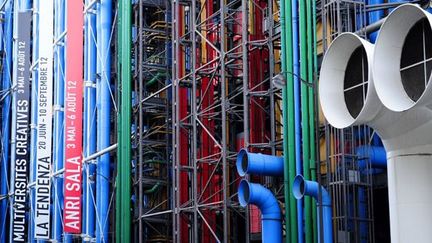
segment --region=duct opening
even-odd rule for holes
[[[424,95],[430,87],[426,88],[432,67],[432,50],[429,50],[432,43],[431,22],[430,14],[418,6],[413,4],[405,4],[396,8],[387,18],[381,28],[375,46],[373,61],[373,76],[375,89],[379,98],[384,106],[393,111],[399,112],[408,110],[422,102]]]
[[[246,172],[247,172],[248,168],[248,157],[245,153],[245,155],[243,155],[241,165],[243,171]]]
[[[239,185],[238,190],[238,198],[240,205],[244,207],[248,205],[250,201],[250,197],[251,195],[249,183],[245,180],[242,180]]]
[[[349,112],[353,118],[357,118],[363,108],[367,93],[368,83],[368,66],[367,55],[365,50],[363,46],[360,46],[354,50],[349,59],[345,70],[344,83],[344,97],[347,108]]]
[[[348,127],[365,118],[374,112],[374,108],[366,105],[374,96],[368,89],[372,86],[370,69],[371,53],[373,46],[356,35],[351,33],[343,33],[334,40],[327,51],[322,63],[320,74],[319,89],[320,104],[327,121],[333,126],[337,128],[343,128]]]
[[[244,189],[243,196],[245,201],[248,202],[249,202],[250,198],[250,193],[249,186],[245,186]]]
[[[432,69],[432,49],[429,47],[432,46],[432,31],[429,24],[428,19],[425,17],[415,23],[408,33],[405,39],[402,50],[400,64],[401,79],[404,90],[412,101],[417,102],[424,92],[429,81]]]
[[[292,189],[293,195],[296,199],[300,199],[304,197],[306,187],[304,177],[300,175],[297,175],[294,180],[293,184],[293,188]]]

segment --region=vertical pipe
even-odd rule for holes
[[[309,145],[310,140],[308,105],[308,85],[302,81],[301,83],[300,87],[301,91],[301,118],[302,140],[302,150],[303,154],[302,158],[303,162],[303,174],[306,180],[310,180],[309,160],[310,158],[310,149]],[[301,80],[307,80],[307,36],[306,21],[307,23],[306,14],[306,0],[299,0],[299,12],[300,46],[300,76]],[[308,198],[304,198],[304,223],[305,227],[304,231],[305,235],[305,242],[308,243],[312,242],[313,237],[312,226],[311,218],[312,208],[311,198],[307,197]]]
[[[94,13],[90,11],[88,11],[85,16],[85,23],[84,34],[85,32],[84,73],[85,86],[84,93],[84,138],[83,142],[84,148],[84,157],[88,157],[96,152],[96,92],[95,88],[96,82],[96,43],[94,38],[96,25],[96,17]],[[94,176],[96,167],[92,162],[83,164],[84,169],[83,174],[83,223],[82,232],[85,236],[93,238],[95,230],[95,208],[94,204],[95,186]],[[86,0],[86,5],[90,4],[91,0]]]
[[[293,242],[297,242],[298,234],[296,220],[297,222],[297,210],[296,201],[290,190],[296,173],[295,168],[295,138],[294,134],[295,128],[294,120],[293,83],[293,78],[291,74],[293,70],[292,65],[293,61],[292,50],[292,10],[291,1],[296,1],[294,0],[287,1],[280,0],[281,10],[282,36],[281,34],[282,56],[281,60],[282,64],[282,71],[285,75],[287,81],[286,84],[282,91],[283,101],[283,151],[285,164],[284,169],[284,191],[286,212],[285,219],[287,232],[286,243]]]
[[[293,68],[293,80],[294,116],[294,121],[295,127],[293,131],[295,135],[295,150],[296,174],[302,174],[301,143],[301,138],[302,132],[300,110],[300,76],[299,71],[300,73],[299,46],[299,19],[298,12],[299,14],[298,1],[300,0],[292,0],[291,4],[292,6],[291,10],[292,12],[292,35]],[[297,200],[297,216],[298,238],[298,242],[301,243],[304,241],[304,236],[303,215],[304,211],[302,203],[303,203],[303,200]]]
[[[35,64],[38,60],[38,47],[39,43],[38,36],[39,22],[38,18],[39,12],[39,0],[33,0],[33,25],[32,36],[33,34],[32,43],[32,63],[33,71],[32,69],[31,97],[31,124],[30,126],[31,130],[30,145],[31,149],[30,164],[30,182],[32,183],[36,181],[37,147],[37,136],[38,114],[38,68]],[[30,221],[28,234],[28,238],[29,242],[34,242],[35,220],[35,198],[36,186],[32,186],[34,187],[29,188],[30,196]]]
[[[11,111],[12,115],[11,128],[11,151],[14,151],[16,147],[15,145],[16,129],[16,94],[12,91],[12,100]],[[13,40],[17,40],[17,27],[18,17],[17,19],[19,8],[19,1],[14,1],[13,22]],[[15,65],[17,64],[16,59],[17,55],[16,54],[16,43],[17,42],[13,41],[12,60],[12,88],[17,84],[15,79],[16,75],[16,70]],[[15,169],[12,162],[10,165],[10,175],[9,190],[8,194],[11,195],[14,191],[14,181]],[[13,216],[13,207],[9,206],[9,219],[10,217],[9,224],[9,242],[12,242],[13,236],[13,224],[14,220],[12,216]],[[10,155],[11,161],[15,161],[15,153],[11,152]],[[9,205],[12,205],[14,204],[13,197],[9,197]]]
[[[110,146],[110,113],[111,105],[110,92],[111,60],[110,44],[112,0],[101,0],[99,4],[97,32],[97,41],[99,55],[98,64],[100,71],[100,83],[97,98],[99,102],[97,130],[98,130],[98,138],[97,149],[100,151]],[[106,153],[98,158],[97,174],[96,181],[97,185],[96,192],[96,200],[98,220],[99,221],[96,225],[96,242],[104,242],[108,240],[108,236],[109,222],[108,224],[109,208],[110,168],[110,154]],[[130,139],[130,132],[124,131],[123,136]],[[123,84],[128,81],[122,79],[122,88],[126,88]],[[124,92],[131,92],[123,89],[121,94],[127,96]],[[130,157],[129,160],[121,161],[130,165]],[[129,156],[130,154],[130,141],[126,141],[129,143]],[[131,100],[126,101],[131,105]],[[128,196],[123,200],[129,200]],[[123,106],[127,104],[122,101]],[[130,131],[130,124],[124,124],[128,125]],[[129,81],[131,76],[129,72]],[[130,170],[125,172],[129,174]],[[126,25],[122,27],[128,28]],[[129,108],[126,112],[131,110]]]
[[[9,155],[10,123],[11,96],[10,94],[5,97],[2,106],[2,128],[1,132],[2,138],[2,153],[0,170],[0,195],[4,195],[8,194],[9,182],[8,184],[9,172]],[[5,20],[3,28],[4,33],[1,41],[4,47],[3,66],[2,74],[3,88],[5,90],[11,88],[11,82],[12,42],[12,27],[13,18],[12,16],[13,6],[11,1],[5,0],[6,1],[4,12],[5,10]],[[9,204],[8,198],[0,200],[0,242],[2,243],[6,242],[6,224],[7,208]]]
[[[65,29],[65,0],[61,1],[55,1],[55,40],[59,42],[55,45],[54,68],[54,121],[53,154],[53,171],[57,172],[63,169],[64,147],[64,135],[63,131],[64,113],[63,109],[64,105],[64,39],[60,39]],[[62,237],[62,220],[61,222],[62,214],[63,192],[63,179],[60,175],[53,178],[53,210],[52,231],[51,238],[56,241],[61,241]]]
[[[118,34],[119,58],[118,57],[119,85],[119,111],[117,123],[118,125],[117,179],[116,186],[117,197],[116,212],[116,241],[130,243],[130,226],[131,222],[130,207],[130,198],[131,186],[130,182],[131,162],[131,143],[130,139],[131,131],[131,0],[123,0],[118,2],[119,11]]]

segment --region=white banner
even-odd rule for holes
[[[38,81],[38,111],[37,150],[36,154],[37,158],[37,162],[35,214],[35,238],[40,239],[49,239],[50,225],[50,178],[52,155],[52,139],[53,95],[53,17],[53,0],[44,0],[39,2],[39,46]]]

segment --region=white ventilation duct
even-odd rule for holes
[[[366,124],[375,129],[382,139],[387,152],[389,201],[392,242],[432,242],[432,230],[428,229],[432,226],[432,195],[430,188],[432,181],[432,113],[432,88],[428,84],[432,66],[432,60],[424,62],[432,57],[432,47],[431,15],[415,5],[408,4],[398,7],[388,16],[381,29],[373,52],[373,45],[355,35],[347,33],[336,38],[329,48],[323,61],[320,76],[319,97],[324,114],[330,124],[338,128],[344,128],[352,125]],[[422,65],[422,71],[409,69]]]
[[[429,84],[432,67],[432,32],[431,25],[432,15],[415,5],[407,4],[399,7],[394,10],[383,24],[376,42],[374,57],[373,72],[377,94],[385,107],[401,114],[401,119],[392,122],[389,127],[384,126],[375,128],[378,132],[385,131],[392,135],[384,143],[387,151],[391,236],[392,242],[432,242],[432,197],[431,189],[432,181],[432,113],[430,109],[432,102],[432,88]]]

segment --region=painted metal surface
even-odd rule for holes
[[[236,165],[238,174],[243,177],[247,174],[256,175],[281,176],[283,175],[284,164],[283,157],[275,156],[268,155],[259,153],[251,153],[244,149],[241,149],[237,156]]]
[[[98,5],[97,25],[96,27],[98,56],[97,60],[98,68],[98,72],[100,76],[98,88],[96,92],[97,98],[97,107],[100,107],[97,111],[97,150],[100,151],[110,146],[111,122],[110,116],[111,108],[110,82],[111,74],[111,53],[110,48],[112,16],[112,0],[102,0]],[[108,241],[109,224],[108,220],[109,214],[110,192],[110,153],[105,153],[98,158],[96,172],[96,213],[97,211],[96,238],[96,242],[104,242]]]
[[[327,243],[333,243],[333,234],[332,211],[332,207],[330,194],[326,190],[325,188],[314,181],[306,180],[303,176],[299,175],[295,178],[292,191],[295,197],[298,199],[304,198],[302,197],[307,196],[313,197],[316,200],[317,208],[322,208],[323,225],[324,227],[322,241],[320,235],[318,237],[318,242]],[[318,234],[322,232],[318,231]],[[320,220],[317,221],[319,224]]]
[[[242,180],[239,185],[238,194],[239,203],[243,207],[247,207],[248,204],[252,204],[257,206],[260,210],[262,215],[262,242],[267,243],[278,243],[282,242],[282,217],[280,208],[277,200],[271,191],[263,186],[259,184],[255,183],[251,183],[246,180]]]
[[[118,147],[117,154],[118,160],[117,167],[116,190],[117,195],[116,212],[116,242],[130,242],[131,238],[131,215],[130,211],[131,199],[131,180],[130,176],[131,168],[131,143],[130,139],[131,131],[131,107],[132,103],[131,80],[131,40],[132,36],[131,21],[131,2],[127,0],[119,1],[118,32],[118,43],[119,49],[117,66],[119,73],[119,87],[118,91],[119,103],[119,113],[117,118],[118,134]]]
[[[399,65],[404,61],[402,52],[407,34],[412,27],[422,18],[430,23],[431,15],[416,5],[406,4],[395,9],[387,18],[381,28],[373,53],[369,49],[373,49],[365,47],[369,64],[368,83],[368,91],[359,113],[355,118],[346,112],[347,106],[344,102],[331,106],[332,97],[342,97],[341,89],[337,89],[341,75],[337,72],[332,71],[331,81],[325,76],[332,64],[338,66],[337,60],[344,63],[352,52],[354,47],[362,45],[367,46],[366,42],[353,35],[345,34],[334,41],[327,53],[322,66],[320,88],[320,99],[324,113],[331,124],[343,127],[353,124],[366,124],[373,128],[380,136],[387,152],[388,166],[387,164],[391,238],[392,242],[428,242],[432,236],[430,231],[422,226],[432,224],[430,214],[432,210],[430,203],[432,199],[430,193],[426,193],[430,178],[427,172],[432,168],[430,151],[432,146],[432,140],[429,132],[432,125],[431,119],[432,114],[428,106],[431,102],[430,85],[426,82],[424,88],[417,90],[420,95],[416,101],[409,97],[401,79],[401,72],[405,69]],[[329,51],[341,44],[344,46],[344,51]],[[327,85],[333,86],[333,91],[338,90],[340,91],[331,93],[323,87]],[[420,40],[418,45],[425,45]]]

